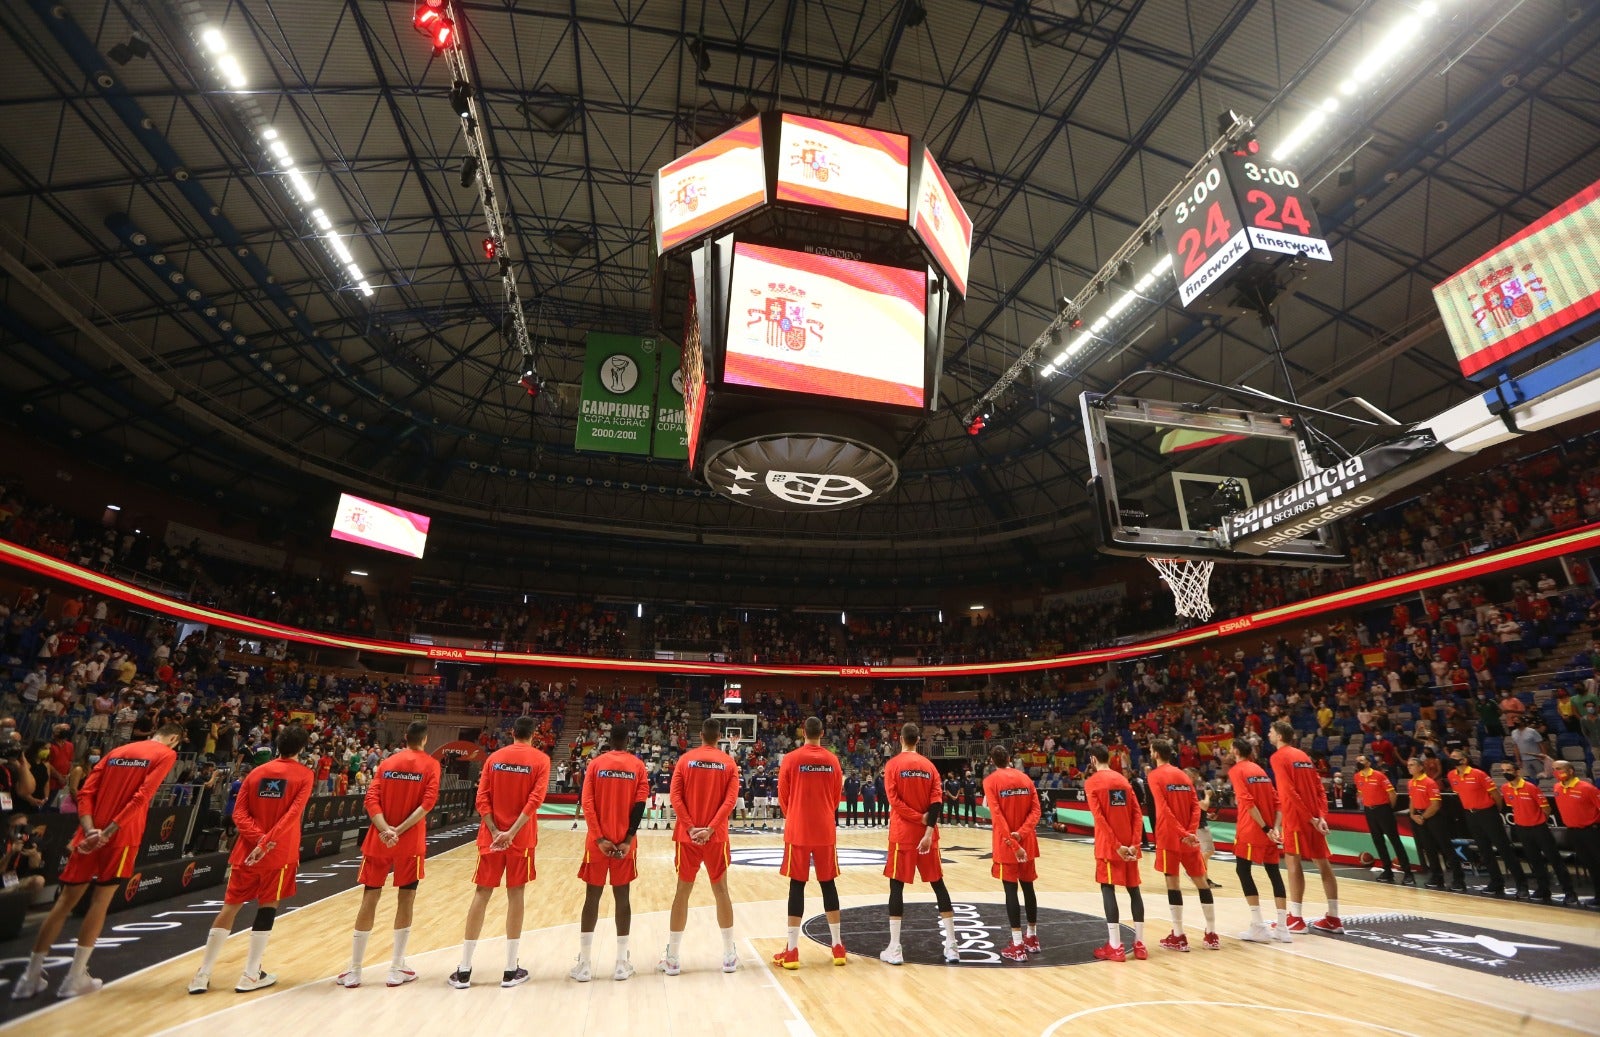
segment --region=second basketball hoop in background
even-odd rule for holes
[[[1147,561],[1156,568],[1162,579],[1173,592],[1177,614],[1203,622],[1212,616],[1214,609],[1209,597],[1209,582],[1214,566],[1213,561],[1159,557],[1148,557]]]

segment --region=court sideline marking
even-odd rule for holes
[[[1415,1033],[1376,1023],[1367,1022],[1329,1013],[1262,1004],[1228,1001],[1189,1000],[1155,1000],[1145,1001],[1123,1002],[1086,1008],[1057,1020],[1042,1031],[1040,1037],[1053,1037],[1061,1027],[1082,1018],[1095,1014],[1127,1008],[1145,1008],[1158,1005],[1171,1006],[1211,1006],[1273,1011],[1363,1026],[1402,1037],[1420,1037]]]

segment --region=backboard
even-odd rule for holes
[[[1291,415],[1187,404],[1144,398],[1083,393],[1081,405],[1090,459],[1089,494],[1097,515],[1102,553],[1294,565],[1342,565],[1348,563],[1335,523],[1326,524],[1259,554],[1246,554],[1232,549],[1222,529],[1224,515],[1241,512],[1320,470],[1308,447],[1301,420]]]

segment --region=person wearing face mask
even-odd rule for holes
[[[1371,757],[1364,755],[1357,758],[1357,771],[1353,779],[1382,871],[1377,881],[1393,884],[1396,880],[1388,848],[1392,844],[1403,884],[1416,885],[1416,878],[1411,872],[1406,850],[1398,831],[1395,810],[1397,792],[1387,775],[1373,767]]]
[[[1594,753],[1600,754],[1600,706],[1591,699],[1585,703],[1583,711],[1579,718],[1579,725],[1580,731]]]
[[[1576,906],[1578,901],[1570,875],[1561,859],[1548,823],[1551,807],[1550,802],[1536,783],[1524,779],[1517,763],[1508,761],[1501,766],[1501,775],[1506,781],[1501,787],[1502,799],[1511,809],[1519,843],[1535,880],[1534,899],[1547,902],[1552,899],[1548,872],[1553,869],[1568,906]]]
[[[101,755],[98,751],[91,751],[87,756],[77,760],[69,770],[59,809],[63,813],[77,813],[77,796],[84,780],[95,765],[99,762]]]

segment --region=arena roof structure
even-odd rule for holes
[[[475,191],[462,186],[464,152],[449,72],[414,28],[411,0],[19,0],[0,9],[5,134],[0,153],[0,405],[17,425],[149,480],[281,529],[322,524],[337,490],[397,495],[440,517],[437,565],[460,574],[523,569],[569,574],[604,592],[671,584],[688,597],[912,601],[934,589],[1076,573],[1094,548],[1077,396],[1146,366],[1281,393],[1283,376],[1255,317],[1188,312],[1167,291],[1134,307],[1123,331],[1070,372],[1031,368],[995,401],[984,432],[970,436],[960,414],[998,379],[1209,147],[1229,110],[1256,119],[1263,141],[1286,139],[1406,17],[1428,21],[1367,92],[1299,152],[1334,258],[1283,296],[1278,310],[1289,370],[1303,399],[1322,407],[1361,395],[1403,420],[1423,419],[1473,392],[1454,363],[1429,292],[1434,284],[1593,180],[1600,141],[1600,5],[1539,0],[1506,8],[1473,0],[1200,0],[840,0],[703,3],[626,0],[455,2],[544,390],[533,402],[520,384]],[[650,185],[654,170],[752,112],[774,108],[902,131],[927,140],[975,223],[970,294],[947,330],[940,407],[904,456],[893,496],[838,515],[784,516],[732,506],[672,462],[578,453],[571,446],[586,331],[652,331]]]

